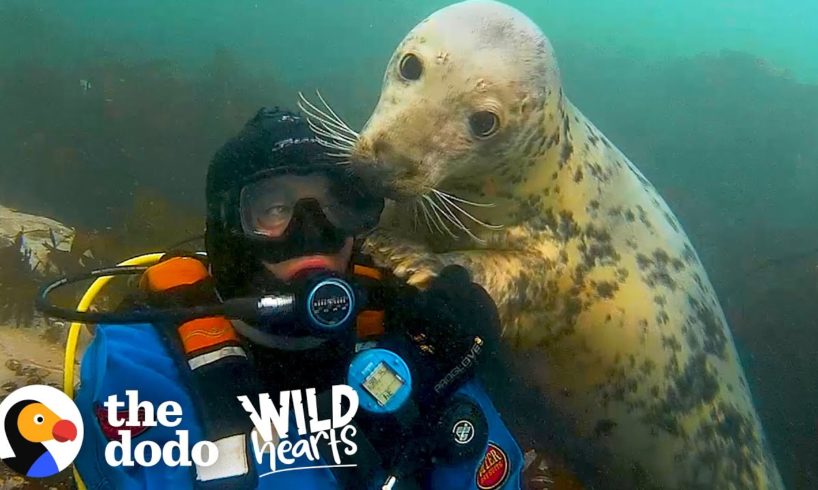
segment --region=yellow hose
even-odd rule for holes
[[[66,394],[73,399],[74,393],[74,368],[77,346],[82,326],[81,322],[73,322],[70,326],[65,351],[63,388]],[[96,279],[86,291],[82,297],[76,309],[81,312],[87,311],[93,301],[102,289],[114,276],[104,276]],[[118,264],[118,266],[134,266],[149,265],[158,262],[164,253],[151,253],[132,258]],[[79,490],[87,490],[75,466],[73,466],[73,474]]]
[[[73,322],[70,326],[65,350],[64,373],[64,392],[73,399],[74,391],[73,381],[74,379],[74,366],[77,346],[82,325],[80,322]],[[76,310],[82,312],[87,311],[93,301],[102,289],[114,276],[104,276],[96,279],[86,291],[78,304]],[[151,253],[132,258],[118,264],[118,266],[136,266],[152,264],[158,262],[164,253]]]

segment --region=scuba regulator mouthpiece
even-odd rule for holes
[[[243,320],[268,333],[296,335],[307,335],[319,337],[333,337],[347,333],[358,304],[356,291],[349,282],[329,272],[319,271],[299,278],[292,286],[292,292],[266,295],[259,298],[243,298],[229,299],[224,302],[226,317]]]

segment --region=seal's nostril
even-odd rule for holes
[[[387,142],[384,138],[377,138],[374,142],[372,146],[373,153],[378,160],[381,160],[384,155],[390,152],[392,148],[391,144]]]
[[[397,172],[397,177],[401,179],[412,179],[417,178],[420,174],[417,168],[411,165],[406,162],[406,164],[400,168]]]

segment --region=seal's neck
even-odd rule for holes
[[[512,198],[511,203],[537,206],[539,212],[550,210],[556,215],[569,211],[576,214],[577,210],[602,201],[610,184],[618,180],[626,169],[625,158],[618,155],[618,151],[566,98],[562,97],[551,111],[544,111],[543,125],[546,142],[543,150],[527,152],[520,163],[524,169],[520,183],[508,182],[505,186]]]

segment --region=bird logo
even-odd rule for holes
[[[39,385],[29,385],[14,391],[0,403],[0,459],[14,471],[26,477],[41,478],[53,476],[66,468],[74,461],[81,447],[83,435],[83,425],[81,416],[77,407],[69,397],[59,390],[49,386]]]

